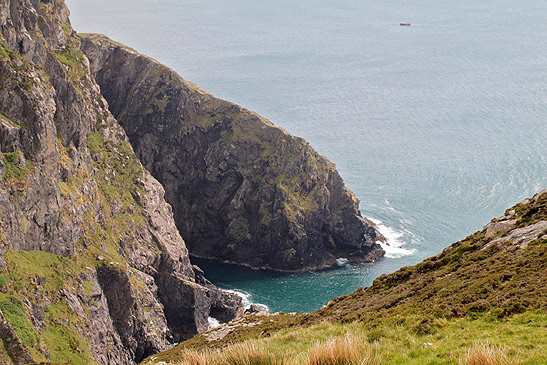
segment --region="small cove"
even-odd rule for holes
[[[203,268],[208,278],[221,287],[247,293],[251,301],[267,305],[272,311],[301,312],[316,310],[332,298],[371,284],[376,277],[416,263],[474,232],[515,203],[547,186],[547,48],[547,3],[527,0],[517,3],[504,0],[479,2],[469,0],[436,2],[418,1],[329,1],[305,0],[300,2],[163,0],[153,2],[142,0],[95,1],[67,0],[74,28],[80,32],[100,32],[162,62],[207,91],[257,112],[294,134],[306,138],[314,148],[334,162],[348,186],[361,201],[361,211],[381,224],[399,250],[372,264],[343,266],[314,273],[287,275],[253,270],[201,260],[192,260]],[[411,27],[400,27],[402,21],[411,21]]]

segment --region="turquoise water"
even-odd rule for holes
[[[167,64],[186,78],[219,97],[231,100],[263,115],[290,132],[303,137],[336,164],[343,178],[361,201],[362,213],[379,221],[393,244],[387,257],[371,265],[352,266],[302,275],[281,275],[198,261],[215,284],[249,293],[251,301],[266,304],[272,311],[313,311],[335,296],[369,285],[379,275],[418,262],[475,231],[515,203],[547,186],[547,1],[468,0],[412,1],[303,0],[297,1],[229,0],[117,0],[67,0],[74,28],[80,32],[101,32]],[[409,20],[411,27],[398,26]]]

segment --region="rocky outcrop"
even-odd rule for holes
[[[384,252],[376,242],[384,239],[371,222],[361,216],[356,198],[345,186],[333,164],[315,152],[306,141],[291,135],[259,116],[234,104],[215,98],[183,79],[173,71],[155,61],[100,35],[81,35],[82,49],[90,60],[91,70],[109,104],[111,111],[126,131],[136,152],[144,166],[166,187],[166,199],[173,207],[176,223],[192,255],[222,260],[252,267],[286,271],[304,271],[332,265],[341,256],[352,262],[370,262],[382,256]]]
[[[109,111],[97,85],[90,74],[88,60],[80,50],[80,43],[68,21],[69,12],[62,1],[0,0],[0,151],[0,308],[15,333],[37,362],[47,360],[70,363],[132,363],[207,329],[208,315],[225,322],[242,312],[241,298],[213,287],[190,263],[186,246],[175,225],[170,207],[164,200],[164,189],[142,166],[135,155],[124,131]]]

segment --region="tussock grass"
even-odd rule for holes
[[[210,352],[202,352],[191,350],[187,350],[181,354],[181,360],[180,364],[191,365],[207,365],[208,363],[208,359],[210,356]]]
[[[373,356],[373,352],[371,346],[360,338],[354,335],[347,334],[346,337],[331,339],[325,343],[317,343],[308,350],[308,365],[349,365],[360,364],[365,365],[378,363]]]
[[[271,364],[273,359],[263,346],[260,346],[253,342],[243,342],[245,343],[236,344],[227,348],[222,354],[223,364],[244,365],[264,365]]]
[[[478,343],[469,348],[467,353],[467,357],[465,363],[467,365],[504,365],[513,363],[507,356],[504,352],[500,347],[487,344],[482,344]]]
[[[295,364],[293,361],[284,359],[286,357],[277,357],[268,352],[264,346],[251,341],[231,345],[223,349],[198,351],[196,350],[186,350],[182,352],[180,362],[175,362],[182,365],[206,365],[210,364],[227,365],[268,365],[272,364],[279,365],[290,365]]]

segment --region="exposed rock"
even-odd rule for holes
[[[68,21],[69,12],[62,1],[0,0],[0,153],[0,268],[2,272],[0,306],[12,309],[10,315],[18,320],[14,335],[25,334],[23,348],[32,348],[44,357],[66,362],[131,364],[207,329],[207,317],[212,314],[221,321],[229,320],[242,313],[241,299],[236,295],[217,289],[201,276],[196,283],[196,270],[190,263],[186,246],[175,225],[170,206],[164,200],[164,189],[140,164],[123,129],[110,113],[97,85],[90,74],[88,60],[79,49],[80,43]]]
[[[245,314],[255,314],[264,312],[268,312],[264,310],[259,306],[255,304],[251,304],[245,311]]]
[[[483,249],[485,249],[493,245],[515,245],[524,248],[531,242],[537,240],[547,229],[547,221],[541,221],[529,226],[518,228],[512,230],[507,233],[502,237],[493,240],[489,242],[485,245]]]
[[[142,163],[165,187],[167,201],[172,205],[177,225],[192,255],[241,264],[255,268],[264,268],[282,271],[306,271],[332,265],[338,257],[346,257],[352,262],[370,262],[385,254],[376,242],[384,239],[371,222],[361,216],[356,198],[345,186],[333,164],[313,150],[306,141],[289,134],[258,115],[236,105],[213,97],[182,78],[173,71],[155,61],[100,35],[81,35],[82,49],[90,60],[90,68],[108,102],[111,111],[125,129]]]

